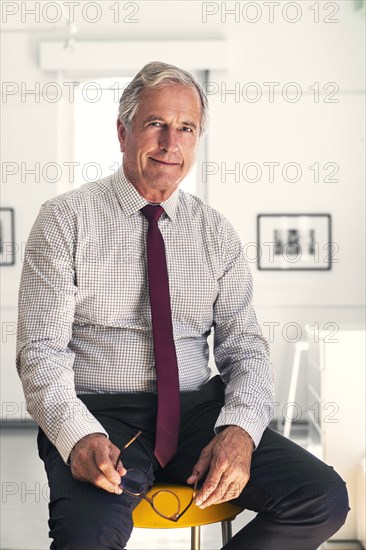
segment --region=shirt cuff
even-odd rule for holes
[[[253,440],[254,446],[256,449],[259,444],[263,434],[265,428],[260,420],[252,421],[253,422],[241,420],[237,413],[229,413],[225,412],[223,416],[220,414],[215,424],[214,429],[215,433],[218,434],[224,428],[230,425],[238,426],[245,430]]]
[[[88,414],[88,419],[86,422],[84,417],[80,418],[75,416],[72,421],[63,424],[58,434],[55,445],[66,465],[68,462],[71,451],[78,441],[87,435],[95,433],[100,433],[110,437],[104,428],[95,418]]]

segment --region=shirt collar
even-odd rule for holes
[[[122,164],[118,170],[112,175],[112,183],[118,200],[124,212],[129,216],[137,212],[142,208],[149,203],[145,198],[141,196],[131,182],[127,178],[124,172]],[[179,196],[179,189],[177,188],[167,200],[160,203],[164,209],[169,218],[173,221],[175,220],[177,203]]]

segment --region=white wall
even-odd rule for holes
[[[232,54],[227,72],[215,75],[217,83],[227,82],[227,89],[233,90],[237,81],[242,91],[248,81],[262,84],[263,99],[254,104],[232,95],[217,94],[212,97],[209,159],[232,170],[239,161],[241,170],[248,162],[257,162],[263,169],[262,178],[256,183],[245,181],[242,174],[238,183],[234,174],[225,174],[223,170],[208,178],[209,202],[221,210],[235,225],[244,243],[256,242],[256,217],[258,213],[309,212],[328,213],[332,214],[333,240],[339,248],[331,271],[290,272],[260,271],[252,264],[255,282],[255,301],[260,322],[265,323],[264,333],[271,336],[269,323],[279,323],[273,326],[272,357],[277,369],[277,399],[281,404],[286,402],[294,345],[287,340],[297,340],[297,325],[304,332],[305,323],[331,328],[354,322],[363,320],[364,289],[364,166],[362,160],[365,146],[363,80],[362,18],[353,11],[350,3],[340,2],[340,22],[336,24],[314,24],[308,19],[292,25],[286,23],[246,26],[239,33],[234,27],[229,37]],[[299,83],[304,94],[297,103],[290,103],[279,93],[269,102],[264,82],[279,82],[278,91],[288,82]],[[335,162],[339,167],[338,183],[324,183],[324,172],[317,184],[314,180],[314,172],[308,168],[315,163]],[[335,97],[339,103],[322,103],[324,96],[315,104],[313,92],[308,88],[318,81],[321,87],[328,82],[337,83],[340,90]],[[280,171],[287,162],[297,162],[302,168],[302,178],[296,183],[285,181]],[[280,162],[272,183],[264,162]],[[304,372],[300,379],[302,386],[296,398],[305,410]],[[282,406],[275,407],[277,414],[281,414]],[[253,247],[247,250],[253,255]]]
[[[126,19],[130,11],[121,11],[119,23],[113,23],[112,1],[100,3],[102,15],[98,24],[90,23],[80,14],[84,1],[75,12],[78,29],[77,40],[198,39],[226,39],[229,55],[227,69],[210,73],[210,90],[239,87],[240,93],[247,82],[257,82],[264,96],[256,103],[218,92],[210,95],[211,125],[207,143],[208,161],[232,169],[238,162],[241,169],[247,162],[255,162],[263,167],[263,176],[258,182],[236,181],[234,175],[225,176],[221,169],[207,180],[208,201],[232,221],[245,244],[256,241],[256,216],[260,213],[326,212],[333,216],[333,239],[339,246],[338,261],[329,272],[287,272],[259,271],[253,262],[257,311],[262,323],[281,323],[275,327],[272,354],[277,372],[277,400],[285,402],[293,347],[288,341],[296,336],[290,329],[283,337],[282,330],[290,323],[318,323],[321,327],[330,322],[340,326],[346,323],[359,323],[363,320],[364,288],[364,174],[363,169],[364,129],[364,35],[363,16],[350,1],[319,3],[319,23],[314,22],[315,15],[307,3],[294,2],[291,9],[282,1],[270,23],[268,8],[261,2],[254,3],[263,14],[256,24],[245,21],[256,16],[254,11],[245,12],[247,2],[226,3],[226,7],[241,8],[235,15],[224,14],[224,3],[176,2],[139,2],[131,24]],[[69,109],[63,102],[51,103],[28,95],[23,103],[21,93],[8,97],[2,96],[2,162],[23,163],[28,168],[38,162],[43,166],[47,163],[73,159],[70,155],[71,134],[67,134]],[[2,49],[2,81],[33,88],[38,81],[41,86],[60,78],[56,73],[44,73],[39,69],[38,46],[41,41],[67,38],[67,30],[62,20],[56,24],[47,23],[40,13],[40,23],[33,22],[35,17],[20,11],[3,24]],[[2,268],[2,347],[1,396],[6,415],[14,419],[23,399],[14,364],[17,291],[21,268],[21,254],[17,253],[16,266]],[[42,202],[58,193],[61,185],[35,180],[28,174],[23,182],[20,171],[3,182],[2,206],[15,208],[16,224],[16,240],[21,250]],[[270,183],[264,162],[297,162],[302,168],[302,179],[296,183],[290,183],[277,176]],[[302,89],[302,98],[296,103],[287,102],[279,92],[270,103],[265,82],[278,82],[277,91],[291,81]],[[313,172],[308,168],[315,163],[335,162],[339,167],[338,183],[314,182]],[[315,102],[310,86],[319,81],[321,90],[330,81],[338,86],[337,103],[324,103],[325,93]],[[304,406],[304,392],[300,389],[297,401]],[[294,19],[301,9],[299,21],[291,23],[283,18]],[[203,10],[217,11],[204,19]],[[165,61],[174,57],[174,51],[169,50]],[[324,23],[326,16],[339,22]],[[153,60],[147,50],[146,62]],[[124,60],[119,64],[123,75]],[[21,2],[29,7],[33,2]],[[269,327],[263,328],[268,337]],[[95,17],[91,10],[87,17]],[[45,17],[54,17],[51,11]]]

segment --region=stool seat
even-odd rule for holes
[[[161,517],[154,511],[149,503],[142,499],[133,512],[133,521],[135,527],[146,528],[183,528],[199,526],[224,521],[232,521],[243,509],[228,502],[210,506],[204,509],[200,509],[193,503],[183,516],[177,522],[173,522]],[[182,509],[188,504],[192,496],[192,488],[186,486],[170,484],[155,484],[147,494],[149,497],[161,489],[172,491],[179,497]]]

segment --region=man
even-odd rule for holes
[[[177,189],[193,165],[207,118],[207,100],[195,77],[171,65],[150,62],[137,75],[122,94],[117,129],[124,165],[112,176],[60,196],[43,204],[28,241],[20,291],[17,364],[30,412],[40,426],[39,453],[44,461],[50,486],[50,535],[53,539],[51,549],[124,549],[132,529],[131,511],[139,499],[120,489],[128,468],[142,469],[150,485],[157,480],[200,485],[194,504],[203,507],[230,500],[259,514],[227,544],[226,549],[314,550],[344,523],[348,508],[346,485],[332,469],[267,427],[271,417],[273,378],[267,343],[262,336],[252,306],[252,280],[238,237],[225,218],[200,200]],[[214,354],[220,377],[209,378],[207,337],[214,328]],[[143,433],[119,455],[121,450],[140,429]]]

